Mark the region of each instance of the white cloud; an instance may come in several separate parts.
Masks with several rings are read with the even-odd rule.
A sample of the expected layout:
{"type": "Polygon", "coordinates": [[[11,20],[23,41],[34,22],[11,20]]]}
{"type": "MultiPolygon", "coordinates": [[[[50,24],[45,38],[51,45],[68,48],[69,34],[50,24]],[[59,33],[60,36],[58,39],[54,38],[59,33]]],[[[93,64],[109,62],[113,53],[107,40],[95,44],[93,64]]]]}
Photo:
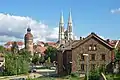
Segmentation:
{"type": "Polygon", "coordinates": [[[30,25],[31,30],[32,28],[32,33],[34,37],[34,42],[36,42],[38,40],[46,41],[57,40],[58,36],[58,27],[54,28],[52,28],[52,29],[48,27],[49,26],[41,22],[38,22],[38,21],[31,19],[33,18],[28,17],[16,16],[13,15],[0,13],[0,42],[14,41],[18,40],[16,41],[23,40],[24,38],[24,36],[26,32],[26,28],[28,27],[28,22],[30,25]]]}
{"type": "Polygon", "coordinates": [[[120,8],[116,9],[112,9],[111,12],[112,13],[120,13],[120,8]]]}

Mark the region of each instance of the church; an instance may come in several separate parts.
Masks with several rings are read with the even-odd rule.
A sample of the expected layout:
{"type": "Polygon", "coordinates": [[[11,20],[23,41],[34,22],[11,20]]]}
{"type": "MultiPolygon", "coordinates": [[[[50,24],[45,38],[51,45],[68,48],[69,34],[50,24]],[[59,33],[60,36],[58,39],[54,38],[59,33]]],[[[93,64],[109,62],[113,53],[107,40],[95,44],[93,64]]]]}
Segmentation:
{"type": "Polygon", "coordinates": [[[108,69],[107,71],[112,72],[112,67],[114,59],[114,48],[115,46],[119,46],[120,44],[119,40],[118,40],[113,44],[111,43],[115,41],[110,41],[109,39],[105,40],[98,36],[96,33],[92,32],[88,36],[84,38],[80,37],[80,39],[78,40],[74,40],[72,27],[72,19],[71,12],[70,12],[68,20],[67,30],[65,32],[64,29],[64,25],[63,14],[61,15],[59,25],[59,38],[58,40],[59,44],[57,56],[57,73],[60,75],[67,75],[73,72],[76,72],[81,74],[85,74],[87,70],[90,71],[100,67],[104,67],[108,69]],[[87,54],[87,56],[84,55],[87,54]]]}

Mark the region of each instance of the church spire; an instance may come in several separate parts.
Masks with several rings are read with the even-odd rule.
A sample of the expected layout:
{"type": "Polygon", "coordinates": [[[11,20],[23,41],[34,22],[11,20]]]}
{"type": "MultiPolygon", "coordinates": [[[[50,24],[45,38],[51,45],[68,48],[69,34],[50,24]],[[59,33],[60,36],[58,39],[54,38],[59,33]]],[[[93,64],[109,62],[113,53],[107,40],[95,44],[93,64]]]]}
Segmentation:
{"type": "Polygon", "coordinates": [[[65,39],[64,38],[64,23],[63,12],[61,10],[61,13],[59,25],[59,40],[61,44],[61,40],[65,39]]]}
{"type": "Polygon", "coordinates": [[[63,13],[61,10],[60,22],[60,23],[64,24],[63,13]]]}
{"type": "Polygon", "coordinates": [[[68,27],[67,25],[68,35],[68,40],[73,39],[72,30],[72,20],[71,9],[70,9],[68,21],[68,27]]]}
{"type": "Polygon", "coordinates": [[[68,24],[72,24],[72,18],[71,13],[71,9],[70,9],[68,21],[68,24]]]}

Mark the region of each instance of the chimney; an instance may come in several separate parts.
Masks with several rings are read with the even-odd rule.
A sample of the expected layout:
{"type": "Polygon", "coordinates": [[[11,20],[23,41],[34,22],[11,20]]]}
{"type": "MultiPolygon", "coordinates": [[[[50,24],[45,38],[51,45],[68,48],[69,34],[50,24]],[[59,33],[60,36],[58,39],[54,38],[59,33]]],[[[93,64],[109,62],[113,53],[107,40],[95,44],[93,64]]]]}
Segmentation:
{"type": "Polygon", "coordinates": [[[80,40],[82,40],[82,37],[80,37],[80,40]]]}
{"type": "Polygon", "coordinates": [[[110,39],[105,40],[107,41],[108,44],[110,41],[110,39]]]}

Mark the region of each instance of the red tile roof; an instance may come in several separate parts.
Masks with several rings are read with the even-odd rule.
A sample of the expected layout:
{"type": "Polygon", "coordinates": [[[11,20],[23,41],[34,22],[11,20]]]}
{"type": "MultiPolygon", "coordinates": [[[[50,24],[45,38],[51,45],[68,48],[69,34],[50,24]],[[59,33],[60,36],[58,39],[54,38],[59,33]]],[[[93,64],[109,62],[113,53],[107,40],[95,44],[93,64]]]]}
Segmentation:
{"type": "Polygon", "coordinates": [[[46,52],[47,47],[44,47],[37,45],[35,49],[34,48],[35,52],[41,52],[39,53],[44,54],[45,50],[46,52]]]}
{"type": "Polygon", "coordinates": [[[55,45],[57,43],[53,42],[47,42],[48,45],[55,45]]]}
{"type": "Polygon", "coordinates": [[[45,44],[43,41],[39,41],[38,40],[37,45],[45,44]]]}
{"type": "MultiPolygon", "coordinates": [[[[9,46],[13,44],[14,42],[15,41],[10,41],[6,43],[5,46],[9,46]]],[[[21,46],[25,44],[21,41],[19,41],[17,42],[18,46],[21,46]]]]}
{"type": "Polygon", "coordinates": [[[58,43],[52,42],[47,42],[48,45],[54,47],[56,47],[56,44],[58,43]]]}

